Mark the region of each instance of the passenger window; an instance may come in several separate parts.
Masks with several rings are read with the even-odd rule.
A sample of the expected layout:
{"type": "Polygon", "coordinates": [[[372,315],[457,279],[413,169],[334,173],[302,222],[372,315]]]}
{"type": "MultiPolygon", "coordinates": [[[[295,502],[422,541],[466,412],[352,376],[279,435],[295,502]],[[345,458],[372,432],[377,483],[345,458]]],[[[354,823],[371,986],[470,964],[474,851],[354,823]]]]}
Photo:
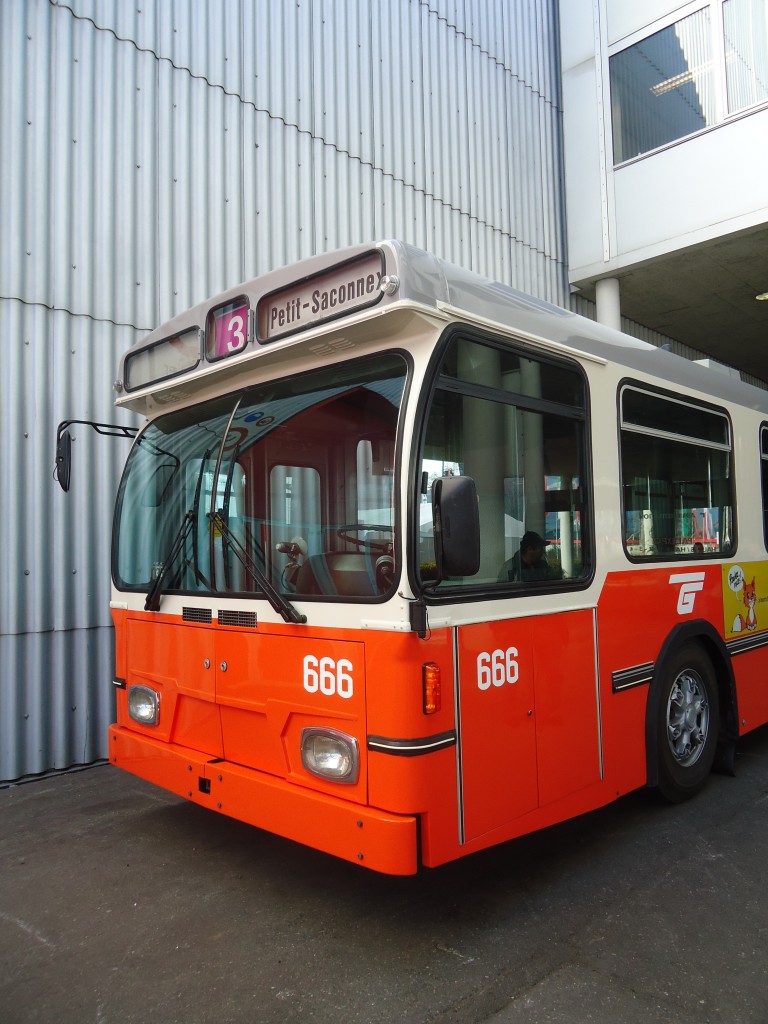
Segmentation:
{"type": "Polygon", "coordinates": [[[761,437],[761,486],[763,513],[764,541],[767,549],[768,547],[768,426],[763,426],[760,433],[761,437]]]}
{"type": "Polygon", "coordinates": [[[434,480],[447,475],[467,475],[474,479],[478,495],[481,542],[480,570],[474,577],[442,581],[440,587],[463,585],[499,588],[562,585],[563,580],[586,578],[589,571],[585,473],[586,387],[582,373],[574,367],[533,357],[519,350],[459,337],[448,346],[426,422],[422,456],[419,550],[420,576],[426,583],[436,575],[431,499],[434,480]],[[537,551],[531,555],[531,540],[537,541],[537,551]]]}
{"type": "Polygon", "coordinates": [[[730,421],[724,412],[627,384],[621,391],[621,463],[625,550],[631,559],[664,560],[685,556],[694,557],[728,555],[735,551],[731,436],[730,421]]]}

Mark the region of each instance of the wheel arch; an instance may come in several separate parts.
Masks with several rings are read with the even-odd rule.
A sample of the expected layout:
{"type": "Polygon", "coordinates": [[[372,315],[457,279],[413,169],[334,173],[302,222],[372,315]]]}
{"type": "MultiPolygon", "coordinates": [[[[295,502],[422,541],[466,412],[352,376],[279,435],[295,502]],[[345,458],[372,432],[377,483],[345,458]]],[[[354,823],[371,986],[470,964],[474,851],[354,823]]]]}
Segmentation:
{"type": "Polygon", "coordinates": [[[655,663],[646,706],[645,730],[646,752],[646,783],[648,787],[656,787],[659,782],[658,734],[655,727],[663,689],[662,683],[669,663],[674,653],[685,643],[694,642],[699,644],[713,666],[717,683],[720,708],[719,731],[715,767],[732,775],[736,740],[738,736],[738,711],[735,681],[731,660],[724,642],[712,625],[705,620],[695,620],[690,622],[678,624],[668,635],[661,647],[655,663]]]}

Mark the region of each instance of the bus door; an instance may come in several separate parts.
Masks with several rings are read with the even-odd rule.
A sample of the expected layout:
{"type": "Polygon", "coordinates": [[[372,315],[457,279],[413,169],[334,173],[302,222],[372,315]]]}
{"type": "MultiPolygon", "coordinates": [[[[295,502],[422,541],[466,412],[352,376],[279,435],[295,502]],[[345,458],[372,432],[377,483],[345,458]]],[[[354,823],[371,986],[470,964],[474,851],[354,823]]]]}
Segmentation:
{"type": "MultiPolygon", "coordinates": [[[[582,529],[589,521],[588,396],[585,374],[579,364],[510,340],[503,340],[457,325],[447,335],[425,420],[421,453],[421,501],[427,504],[438,480],[456,475],[471,478],[476,489],[480,544],[478,569],[468,577],[448,575],[437,583],[437,591],[462,600],[464,588],[473,597],[483,594],[516,617],[456,627],[454,639],[460,737],[460,780],[465,840],[470,840],[567,796],[600,778],[598,709],[596,693],[593,612],[589,609],[553,614],[550,606],[556,594],[582,592],[592,571],[582,529]],[[541,564],[532,567],[522,560],[532,539],[542,542],[541,564]],[[527,584],[541,584],[537,596],[527,584]]],[[[419,537],[419,564],[425,581],[438,570],[432,523],[424,516],[419,537]]]]}
{"type": "Polygon", "coordinates": [[[460,753],[460,804],[462,808],[462,841],[470,841],[529,812],[567,798],[601,778],[600,726],[592,609],[459,626],[455,632],[458,684],[458,710],[460,753]]]}

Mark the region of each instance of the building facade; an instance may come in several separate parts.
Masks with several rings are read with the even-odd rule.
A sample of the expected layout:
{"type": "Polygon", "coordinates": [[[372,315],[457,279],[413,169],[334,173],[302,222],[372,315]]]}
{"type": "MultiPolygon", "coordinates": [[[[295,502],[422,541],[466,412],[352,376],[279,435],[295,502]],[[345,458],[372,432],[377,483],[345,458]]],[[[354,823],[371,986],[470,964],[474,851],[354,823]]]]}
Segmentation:
{"type": "Polygon", "coordinates": [[[700,0],[690,3],[656,0],[641,4],[623,0],[595,0],[560,4],[569,276],[572,286],[598,303],[598,318],[615,324],[621,314],[673,339],[683,355],[700,348],[716,361],[740,368],[744,378],[758,384],[768,378],[763,348],[768,332],[768,301],[756,302],[756,295],[768,292],[768,193],[765,170],[768,159],[768,4],[763,0],[700,0]]]}

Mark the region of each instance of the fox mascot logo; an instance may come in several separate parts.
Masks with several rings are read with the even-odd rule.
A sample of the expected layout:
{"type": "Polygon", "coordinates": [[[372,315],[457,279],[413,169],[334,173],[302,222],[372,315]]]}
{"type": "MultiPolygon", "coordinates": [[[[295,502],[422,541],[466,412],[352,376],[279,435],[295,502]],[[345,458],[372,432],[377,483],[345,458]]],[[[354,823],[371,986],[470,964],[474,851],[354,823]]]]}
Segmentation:
{"type": "Polygon", "coordinates": [[[744,579],[742,590],[743,601],[746,608],[746,616],[739,614],[735,618],[733,626],[733,632],[741,632],[745,629],[751,631],[757,629],[757,621],[755,608],[757,601],[755,580],[754,576],[752,581],[749,585],[744,579]]]}

